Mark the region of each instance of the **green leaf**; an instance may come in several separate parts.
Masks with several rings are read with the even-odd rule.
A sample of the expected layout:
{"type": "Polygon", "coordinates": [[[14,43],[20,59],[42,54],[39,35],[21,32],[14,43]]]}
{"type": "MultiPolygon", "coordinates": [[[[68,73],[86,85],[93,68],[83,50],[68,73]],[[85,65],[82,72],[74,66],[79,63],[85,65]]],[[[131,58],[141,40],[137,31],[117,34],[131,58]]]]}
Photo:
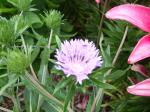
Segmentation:
{"type": "Polygon", "coordinates": [[[56,86],[53,93],[54,94],[59,91],[59,90],[67,85],[71,80],[71,78],[69,77],[66,78],[61,80],[56,86]]]}
{"type": "Polygon", "coordinates": [[[9,80],[7,84],[0,88],[0,95],[4,94],[3,93],[3,91],[4,93],[7,88],[12,86],[12,83],[13,85],[16,81],[18,79],[14,77],[13,79],[9,80]]]}
{"type": "Polygon", "coordinates": [[[69,85],[69,89],[66,96],[65,100],[64,104],[65,102],[63,111],[66,112],[67,112],[67,108],[69,103],[74,95],[76,90],[75,83],[73,81],[73,83],[69,85]]]}
{"type": "Polygon", "coordinates": [[[100,88],[107,89],[118,89],[112,85],[108,84],[109,83],[100,82],[99,80],[92,78],[89,79],[94,83],[94,85],[100,88]]]}
{"type": "Polygon", "coordinates": [[[16,11],[16,9],[14,8],[0,8],[0,13],[8,13],[16,11]]]}
{"type": "Polygon", "coordinates": [[[10,20],[13,24],[14,23],[15,34],[18,36],[24,32],[28,27],[29,29],[30,23],[28,23],[27,18],[26,18],[22,15],[17,15],[13,16],[10,20]]]}
{"type": "Polygon", "coordinates": [[[46,100],[55,101],[52,103],[56,103],[60,105],[63,105],[63,103],[57,99],[52,95],[42,86],[41,85],[41,84],[30,75],[27,73],[22,77],[26,80],[24,81],[26,81],[36,90],[37,90],[38,93],[44,96],[45,101],[46,100]]]}
{"type": "Polygon", "coordinates": [[[109,70],[113,68],[111,67],[104,67],[100,68],[92,72],[93,73],[89,76],[91,77],[95,78],[93,77],[97,78],[101,77],[104,78],[105,73],[109,70]]]}
{"type": "Polygon", "coordinates": [[[91,94],[86,108],[86,112],[91,112],[91,108],[94,100],[94,96],[92,95],[91,94]]]}
{"type": "Polygon", "coordinates": [[[71,37],[73,37],[77,35],[77,33],[68,33],[70,34],[66,33],[68,34],[64,33],[62,33],[58,36],[61,37],[66,38],[67,39],[71,37]]]}
{"type": "Polygon", "coordinates": [[[105,77],[107,79],[105,80],[110,80],[114,81],[125,75],[126,73],[130,68],[130,65],[127,69],[123,70],[117,70],[111,74],[105,77]]]}
{"type": "Polygon", "coordinates": [[[61,42],[60,38],[56,35],[55,37],[56,41],[57,44],[60,49],[61,42]]]}
{"type": "Polygon", "coordinates": [[[58,108],[58,105],[55,105],[49,102],[44,102],[41,107],[44,111],[45,112],[62,112],[62,111],[59,106],[58,108]]]}
{"type": "Polygon", "coordinates": [[[26,87],[24,94],[25,99],[24,97],[24,99],[26,111],[29,112],[35,112],[36,110],[36,105],[37,107],[36,103],[37,105],[36,101],[37,103],[37,98],[38,96],[35,92],[30,89],[27,89],[26,87]]]}
{"type": "Polygon", "coordinates": [[[40,19],[38,15],[32,12],[24,12],[23,14],[30,25],[31,25],[35,28],[40,28],[43,24],[43,23],[40,19]]]}
{"type": "Polygon", "coordinates": [[[19,9],[17,10],[24,11],[28,11],[30,7],[30,5],[32,1],[33,0],[7,0],[7,1],[17,8],[19,9]]]}
{"type": "Polygon", "coordinates": [[[99,44],[101,51],[102,56],[104,61],[105,66],[108,67],[106,66],[111,66],[112,65],[111,62],[110,50],[110,46],[108,45],[106,50],[103,49],[102,43],[103,39],[103,35],[101,35],[101,38],[99,44]]]}

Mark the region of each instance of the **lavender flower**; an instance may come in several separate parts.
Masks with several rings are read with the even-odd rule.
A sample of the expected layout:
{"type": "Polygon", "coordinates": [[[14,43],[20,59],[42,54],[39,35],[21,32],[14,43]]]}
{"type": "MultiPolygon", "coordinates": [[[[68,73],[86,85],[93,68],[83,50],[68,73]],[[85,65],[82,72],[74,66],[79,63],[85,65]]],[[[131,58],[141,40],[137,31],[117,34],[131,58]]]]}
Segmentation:
{"type": "Polygon", "coordinates": [[[57,60],[58,68],[64,72],[67,76],[73,75],[76,76],[76,80],[81,84],[84,79],[88,79],[88,74],[89,74],[97,67],[103,66],[102,65],[103,61],[101,56],[97,56],[99,55],[99,50],[97,49],[96,48],[94,43],[87,40],[75,39],[76,40],[66,41],[61,44],[61,48],[59,49],[57,49],[55,57],[57,58],[57,60]]]}

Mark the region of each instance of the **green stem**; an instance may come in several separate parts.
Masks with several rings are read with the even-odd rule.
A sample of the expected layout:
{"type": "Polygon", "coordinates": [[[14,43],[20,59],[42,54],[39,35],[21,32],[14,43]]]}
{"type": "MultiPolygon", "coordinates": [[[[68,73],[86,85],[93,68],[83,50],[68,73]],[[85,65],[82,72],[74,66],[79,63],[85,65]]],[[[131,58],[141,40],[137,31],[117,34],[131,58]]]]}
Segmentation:
{"type": "Polygon", "coordinates": [[[57,99],[46,90],[38,83],[40,82],[37,82],[27,71],[24,77],[33,87],[35,87],[36,90],[44,96],[48,98],[50,100],[52,100],[62,106],[63,106],[63,103],[57,99]]]}
{"type": "Polygon", "coordinates": [[[105,14],[104,16],[104,14],[106,10],[107,6],[109,0],[106,0],[104,4],[104,8],[102,14],[100,22],[98,29],[99,29],[97,41],[97,47],[99,45],[100,37],[101,37],[102,27],[104,19],[105,14]]]}
{"type": "MultiPolygon", "coordinates": [[[[47,73],[48,65],[49,64],[45,63],[44,64],[42,67],[42,73],[41,84],[45,85],[46,84],[46,80],[47,76],[46,78],[47,73]]],[[[40,95],[39,95],[37,104],[37,108],[36,111],[39,112],[42,101],[43,97],[40,95]]],[[[44,49],[47,49],[48,47],[48,50],[50,50],[53,33],[53,31],[51,28],[51,30],[48,43],[47,46],[47,48],[44,49]]],[[[48,62],[48,58],[46,61],[48,62]]],[[[48,55],[50,55],[49,53],[48,55]]],[[[43,57],[43,59],[44,59],[44,58],[43,57]]],[[[43,61],[42,62],[43,64],[43,61]]],[[[41,63],[41,65],[42,65],[42,64],[41,63]]]]}
{"type": "Polygon", "coordinates": [[[126,26],[124,34],[118,49],[112,63],[113,67],[114,66],[117,60],[122,49],[124,43],[127,36],[128,28],[128,26],[126,26]]]}
{"type": "Polygon", "coordinates": [[[53,33],[53,29],[51,29],[50,35],[48,43],[48,46],[47,46],[50,50],[51,44],[53,33]]]}
{"type": "MultiPolygon", "coordinates": [[[[27,48],[27,47],[25,43],[25,41],[23,37],[23,35],[21,35],[22,45],[23,43],[24,50],[27,56],[28,53],[27,48]]],[[[33,75],[36,80],[37,78],[37,77],[34,71],[32,64],[30,64],[30,69],[32,73],[32,75],[33,75]]]]}

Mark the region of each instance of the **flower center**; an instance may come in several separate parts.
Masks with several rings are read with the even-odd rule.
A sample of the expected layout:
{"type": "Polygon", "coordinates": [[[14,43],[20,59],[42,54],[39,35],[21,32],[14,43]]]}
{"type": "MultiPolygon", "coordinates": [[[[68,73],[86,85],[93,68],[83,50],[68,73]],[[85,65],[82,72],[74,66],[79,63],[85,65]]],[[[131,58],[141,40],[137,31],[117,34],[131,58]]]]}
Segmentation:
{"type": "Polygon", "coordinates": [[[84,70],[83,65],[80,63],[71,63],[70,67],[73,72],[76,73],[82,73],[84,70]]]}

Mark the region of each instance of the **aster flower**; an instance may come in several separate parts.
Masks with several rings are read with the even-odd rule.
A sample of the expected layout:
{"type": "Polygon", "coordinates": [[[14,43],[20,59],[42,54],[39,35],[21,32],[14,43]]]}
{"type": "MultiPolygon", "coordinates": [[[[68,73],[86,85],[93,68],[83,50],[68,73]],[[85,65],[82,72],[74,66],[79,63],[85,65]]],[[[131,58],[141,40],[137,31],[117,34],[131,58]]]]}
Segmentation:
{"type": "Polygon", "coordinates": [[[103,61],[101,56],[99,56],[99,50],[97,49],[96,48],[93,42],[89,42],[88,40],[74,39],[76,40],[65,41],[65,42],[61,44],[61,48],[59,49],[57,49],[55,57],[57,58],[57,60],[58,68],[64,72],[67,76],[73,75],[76,77],[77,83],[78,81],[81,85],[83,80],[88,79],[88,74],[92,73],[93,69],[96,69],[94,68],[102,66],[103,61]]]}

